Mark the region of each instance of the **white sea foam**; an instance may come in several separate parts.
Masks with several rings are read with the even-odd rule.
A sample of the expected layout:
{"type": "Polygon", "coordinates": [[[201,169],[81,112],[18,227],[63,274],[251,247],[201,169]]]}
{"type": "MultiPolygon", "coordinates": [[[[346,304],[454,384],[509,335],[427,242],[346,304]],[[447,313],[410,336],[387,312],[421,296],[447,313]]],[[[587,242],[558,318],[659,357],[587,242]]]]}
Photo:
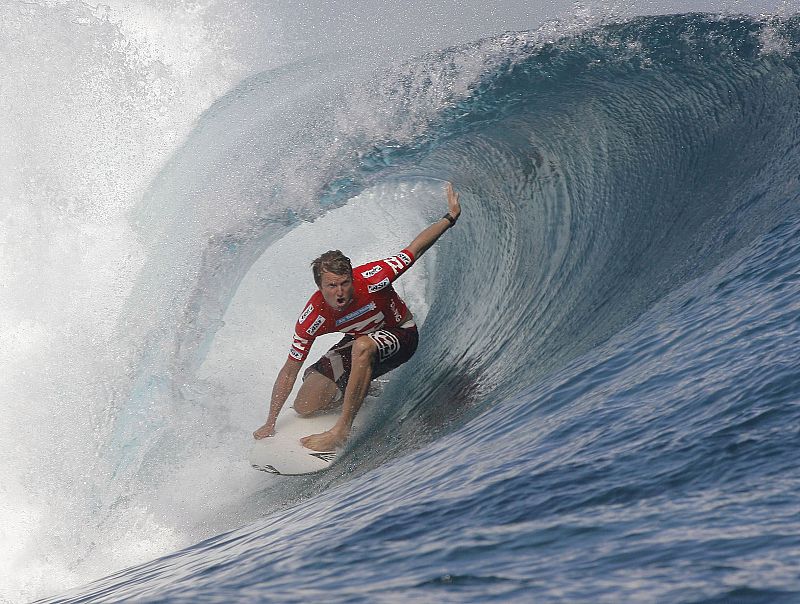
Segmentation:
{"type": "Polygon", "coordinates": [[[190,130],[195,119],[217,97],[249,72],[234,44],[237,22],[227,23],[219,5],[216,14],[185,4],[165,10],[170,3],[132,6],[129,2],[94,8],[82,2],[4,2],[0,7],[2,69],[0,186],[0,429],[6,436],[0,440],[0,476],[2,507],[0,525],[0,601],[27,600],[141,558],[170,544],[172,528],[155,526],[142,515],[128,513],[128,523],[111,528],[98,542],[97,512],[104,499],[97,478],[108,471],[108,460],[97,457],[109,401],[125,371],[124,354],[112,339],[120,312],[143,260],[127,216],[170,153],[190,130]]]}

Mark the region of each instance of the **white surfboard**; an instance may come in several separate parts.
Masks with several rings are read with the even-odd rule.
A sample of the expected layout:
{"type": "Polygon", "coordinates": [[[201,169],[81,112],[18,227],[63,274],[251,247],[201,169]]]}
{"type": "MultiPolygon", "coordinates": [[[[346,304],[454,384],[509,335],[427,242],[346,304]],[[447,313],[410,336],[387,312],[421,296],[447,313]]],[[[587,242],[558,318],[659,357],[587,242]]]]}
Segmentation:
{"type": "MultiPolygon", "coordinates": [[[[276,432],[274,436],[254,441],[249,454],[249,462],[253,468],[270,473],[284,475],[298,475],[316,472],[328,468],[336,458],[338,451],[317,452],[302,446],[299,441],[302,437],[326,431],[333,427],[342,409],[307,418],[300,417],[292,408],[284,408],[278,418],[276,425],[276,432]]],[[[364,409],[362,408],[356,417],[351,434],[351,439],[358,430],[364,409]]]]}

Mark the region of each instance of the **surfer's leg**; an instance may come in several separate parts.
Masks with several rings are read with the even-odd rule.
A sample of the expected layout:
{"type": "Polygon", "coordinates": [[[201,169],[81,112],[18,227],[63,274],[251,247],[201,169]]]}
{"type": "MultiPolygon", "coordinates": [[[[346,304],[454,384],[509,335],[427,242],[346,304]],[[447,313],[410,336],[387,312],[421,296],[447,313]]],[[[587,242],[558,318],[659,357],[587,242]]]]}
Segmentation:
{"type": "MultiPolygon", "coordinates": [[[[412,322],[408,327],[383,329],[347,342],[347,348],[336,348],[338,354],[347,359],[347,368],[350,373],[342,373],[344,377],[337,380],[339,388],[346,384],[341,416],[332,429],[326,432],[312,435],[301,439],[301,443],[308,448],[319,451],[330,451],[344,442],[350,433],[353,421],[362,404],[372,378],[383,374],[408,361],[416,350],[418,342],[418,331],[412,322]],[[345,350],[349,353],[343,356],[345,350]]],[[[325,364],[320,360],[319,371],[330,371],[330,364],[325,364]]],[[[325,358],[337,358],[331,357],[332,349],[325,358]]]]}
{"type": "Polygon", "coordinates": [[[378,351],[378,347],[374,340],[368,336],[362,336],[356,340],[352,348],[351,361],[351,372],[344,395],[342,414],[337,424],[346,437],[350,430],[356,414],[361,406],[366,395],[372,378],[373,367],[378,351]]]}
{"type": "Polygon", "coordinates": [[[351,353],[351,368],[345,392],[341,415],[335,424],[329,431],[308,436],[301,439],[301,443],[308,448],[319,451],[331,451],[345,441],[349,435],[353,421],[364,400],[372,377],[373,368],[378,352],[378,346],[374,340],[368,336],[361,336],[353,343],[351,353]]]}
{"type": "Polygon", "coordinates": [[[308,416],[323,410],[331,408],[341,403],[350,370],[350,356],[354,340],[353,336],[346,336],[304,372],[303,382],[294,404],[295,409],[301,416],[308,416]]]}
{"type": "Polygon", "coordinates": [[[310,416],[320,411],[332,407],[338,400],[339,390],[335,382],[317,371],[309,371],[306,376],[296,398],[293,406],[296,412],[302,416],[310,416]]]}

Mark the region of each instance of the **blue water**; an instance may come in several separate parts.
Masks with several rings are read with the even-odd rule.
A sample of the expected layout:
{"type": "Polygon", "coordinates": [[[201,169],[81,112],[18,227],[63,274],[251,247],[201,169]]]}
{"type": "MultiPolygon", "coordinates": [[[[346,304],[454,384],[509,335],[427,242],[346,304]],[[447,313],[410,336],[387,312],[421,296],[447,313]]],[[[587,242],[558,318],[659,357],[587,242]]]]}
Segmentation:
{"type": "Polygon", "coordinates": [[[331,470],[302,480],[269,478],[247,504],[255,511],[243,526],[46,601],[229,602],[235,601],[770,602],[800,602],[800,361],[800,77],[798,20],[680,15],[631,19],[550,38],[528,31],[475,42],[365,74],[297,64],[251,78],[215,104],[149,189],[136,217],[152,244],[148,264],[131,292],[129,306],[139,310],[171,273],[186,268],[192,275],[135,317],[154,326],[138,340],[138,364],[106,450],[118,452],[114,477],[127,481],[158,464],[160,428],[133,438],[130,425],[153,412],[136,404],[202,365],[231,296],[255,259],[301,222],[345,203],[369,187],[450,181],[461,191],[465,215],[438,245],[421,345],[413,360],[391,376],[370,429],[331,470]],[[236,218],[223,222],[202,247],[184,252],[194,236],[187,211],[205,216],[221,206],[236,218]],[[361,129],[348,119],[370,115],[379,126],[361,129]]]}

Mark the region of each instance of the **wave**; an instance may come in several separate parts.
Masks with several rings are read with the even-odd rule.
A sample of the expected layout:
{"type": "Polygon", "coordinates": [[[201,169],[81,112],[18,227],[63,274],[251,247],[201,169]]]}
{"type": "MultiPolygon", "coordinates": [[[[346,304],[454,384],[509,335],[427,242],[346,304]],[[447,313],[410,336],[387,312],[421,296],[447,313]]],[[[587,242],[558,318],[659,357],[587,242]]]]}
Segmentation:
{"type": "MultiPolygon", "coordinates": [[[[475,425],[475,418],[516,409],[518,426],[501,423],[499,439],[536,427],[516,403],[522,396],[532,408],[560,404],[546,397],[530,400],[530,391],[630,329],[658,304],[694,281],[701,281],[790,218],[798,201],[800,106],[796,19],[764,21],[701,14],[639,18],[554,37],[544,33],[509,33],[373,72],[332,64],[295,64],[248,79],[204,114],[193,134],[157,177],[134,216],[148,260],[129,299],[119,337],[130,351],[128,385],[108,416],[108,439],[104,447],[114,464],[108,479],[115,507],[160,475],[186,451],[180,439],[188,426],[177,418],[198,401],[191,391],[235,293],[257,260],[297,228],[349,203],[361,192],[452,182],[462,194],[465,215],[439,244],[425,295],[428,311],[418,354],[393,375],[382,399],[385,411],[359,445],[332,472],[301,484],[288,503],[343,481],[357,489],[357,475],[399,455],[475,425]]],[[[427,195],[424,202],[396,208],[422,219],[440,212],[427,195]]],[[[446,471],[457,475],[463,461],[454,460],[446,471]]],[[[484,454],[482,441],[469,456],[484,454]]]]}
{"type": "MultiPolygon", "coordinates": [[[[148,265],[131,300],[132,315],[159,329],[168,347],[149,339],[140,348],[167,351],[169,357],[137,365],[150,382],[153,371],[185,373],[197,367],[240,280],[261,252],[300,222],[339,205],[375,183],[419,179],[452,180],[464,194],[468,217],[445,245],[426,340],[414,368],[420,384],[449,384],[455,367],[465,375],[479,407],[523,387],[613,335],[666,293],[705,273],[774,224],[795,199],[790,193],[797,165],[797,71],[792,49],[797,34],[795,23],[694,15],[640,19],[591,29],[575,36],[544,42],[538,34],[510,34],[400,65],[370,83],[359,82],[357,73],[335,73],[332,66],[296,65],[251,79],[214,106],[151,189],[139,214],[144,235],[154,241],[148,265]],[[153,318],[165,307],[171,314],[153,318]]],[[[431,409],[427,393],[408,405],[431,409]]],[[[449,406],[450,395],[443,394],[439,405],[449,406]]]]}
{"type": "MultiPolygon", "coordinates": [[[[115,430],[125,436],[111,440],[111,448],[152,454],[159,446],[128,445],[131,422],[142,422],[141,402],[164,396],[160,405],[173,405],[177,388],[201,363],[237,285],[261,253],[295,226],[339,205],[375,183],[426,179],[452,180],[464,195],[467,218],[444,244],[423,345],[406,375],[415,375],[417,395],[401,404],[403,416],[449,414],[454,396],[467,392],[475,413],[521,389],[615,334],[668,292],[708,271],[774,224],[796,198],[789,193],[797,171],[797,75],[793,47],[794,22],[766,24],[744,18],[723,19],[694,15],[637,19],[550,41],[532,33],[508,34],[397,66],[367,84],[360,73],[335,71],[333,66],[295,65],[252,78],[214,105],[152,186],[135,218],[145,239],[151,242],[147,265],[130,297],[124,330],[134,335],[136,381],[131,400],[123,400],[115,430]]],[[[145,417],[147,425],[158,426],[157,417],[145,417]]],[[[169,425],[158,438],[172,438],[169,425]]]]}
{"type": "MultiPolygon", "coordinates": [[[[432,330],[436,334],[414,368],[424,384],[445,382],[457,367],[466,374],[480,409],[510,396],[619,332],[665,295],[702,276],[783,220],[796,203],[797,145],[797,62],[788,49],[794,47],[795,23],[772,26],[746,19],[719,19],[698,15],[636,19],[548,44],[526,43],[509,54],[507,65],[479,80],[473,93],[436,130],[436,144],[413,169],[452,179],[466,192],[471,220],[443,256],[445,278],[436,287],[432,330]]],[[[446,407],[452,403],[445,394],[439,404],[446,407]]],[[[417,405],[430,408],[430,401],[421,399],[417,405]]]]}

